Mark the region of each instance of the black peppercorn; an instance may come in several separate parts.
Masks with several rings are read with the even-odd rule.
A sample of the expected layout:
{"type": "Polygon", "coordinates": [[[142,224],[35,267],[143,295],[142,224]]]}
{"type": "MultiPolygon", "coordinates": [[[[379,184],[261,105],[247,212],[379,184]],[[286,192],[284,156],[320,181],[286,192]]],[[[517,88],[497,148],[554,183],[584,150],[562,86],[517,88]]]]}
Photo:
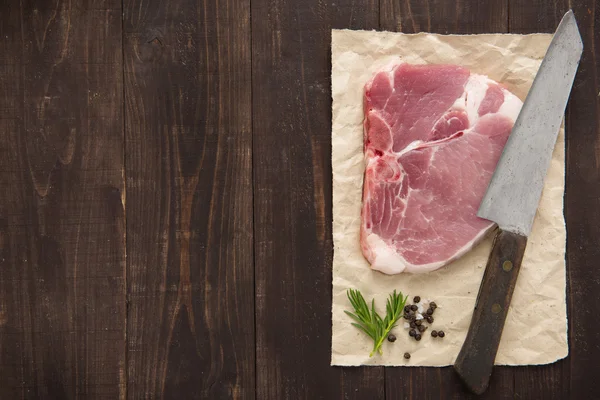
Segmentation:
{"type": "Polygon", "coordinates": [[[411,356],[407,351],[405,354],[404,352],[404,358],[408,360],[409,358],[410,360],[411,356]]]}
{"type": "Polygon", "coordinates": [[[416,311],[418,310],[418,306],[413,304],[413,305],[410,306],[410,308],[412,311],[416,311]]]}
{"type": "Polygon", "coordinates": [[[439,330],[441,331],[438,332],[438,336],[441,338],[443,338],[445,335],[444,331],[439,330]]]}
{"type": "Polygon", "coordinates": [[[430,309],[427,309],[426,313],[427,315],[431,315],[435,312],[434,311],[432,308],[428,308],[430,309]]]}
{"type": "Polygon", "coordinates": [[[417,324],[416,326],[416,323],[413,321],[410,322],[410,327],[412,328],[416,328],[417,324]]]}
{"type": "Polygon", "coordinates": [[[420,332],[424,332],[427,328],[427,327],[423,325],[419,325],[421,326],[418,326],[418,331],[420,332]]]}
{"type": "Polygon", "coordinates": [[[405,312],[409,312],[410,310],[410,305],[405,305],[404,310],[405,312]]]}
{"type": "Polygon", "coordinates": [[[431,324],[432,322],[433,324],[434,318],[432,316],[428,315],[426,318],[427,322],[431,324]]]}
{"type": "Polygon", "coordinates": [[[411,319],[410,315],[407,313],[405,313],[403,317],[405,318],[403,319],[409,320],[411,319]]]}
{"type": "Polygon", "coordinates": [[[422,324],[422,320],[417,320],[414,322],[416,326],[421,326],[422,324]]]}
{"type": "Polygon", "coordinates": [[[421,300],[420,296],[415,296],[413,300],[414,303],[419,303],[421,300]]]}
{"type": "Polygon", "coordinates": [[[429,306],[431,307],[429,308],[435,309],[437,308],[437,304],[435,302],[431,302],[429,306]]]}
{"type": "Polygon", "coordinates": [[[410,329],[409,332],[409,336],[414,337],[416,334],[416,330],[414,329],[410,329]]]}
{"type": "Polygon", "coordinates": [[[438,336],[438,332],[436,330],[432,330],[431,332],[431,336],[433,337],[437,337],[438,336]]]}
{"type": "Polygon", "coordinates": [[[417,333],[415,336],[415,340],[420,341],[422,337],[420,333],[417,333]]]}
{"type": "Polygon", "coordinates": [[[396,340],[396,336],[394,334],[390,334],[387,339],[388,339],[389,342],[395,342],[396,340]]]}

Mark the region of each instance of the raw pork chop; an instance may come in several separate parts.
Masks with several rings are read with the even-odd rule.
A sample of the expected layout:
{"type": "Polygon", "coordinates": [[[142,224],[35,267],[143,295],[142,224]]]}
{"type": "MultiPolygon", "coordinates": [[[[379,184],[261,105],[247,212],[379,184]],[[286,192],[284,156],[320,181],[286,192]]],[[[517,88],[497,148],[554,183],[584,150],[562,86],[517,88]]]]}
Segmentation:
{"type": "Polygon", "coordinates": [[[440,268],[464,254],[480,241],[493,226],[492,222],[476,217],[477,210],[522,104],[517,97],[487,77],[470,73],[467,69],[451,65],[417,65],[401,64],[376,74],[365,88],[364,99],[365,119],[364,124],[366,169],[364,181],[361,229],[361,247],[372,268],[387,274],[428,272],[440,268]]]}

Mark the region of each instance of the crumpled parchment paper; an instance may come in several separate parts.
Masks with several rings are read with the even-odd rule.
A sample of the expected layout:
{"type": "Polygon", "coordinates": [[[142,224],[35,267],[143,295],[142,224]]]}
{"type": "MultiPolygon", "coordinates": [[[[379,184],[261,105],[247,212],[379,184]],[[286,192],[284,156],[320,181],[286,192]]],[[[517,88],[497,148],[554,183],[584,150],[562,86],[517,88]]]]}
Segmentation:
{"type": "MultiPolygon", "coordinates": [[[[551,34],[516,35],[511,34],[460,35],[412,34],[366,31],[332,30],[332,98],[333,237],[334,243],[331,365],[378,365],[443,366],[452,365],[464,341],[491,245],[492,235],[465,256],[440,270],[420,275],[400,274],[391,277],[372,270],[360,251],[359,238],[362,184],[364,169],[363,148],[363,87],[375,72],[394,60],[412,63],[447,63],[465,66],[475,73],[486,75],[502,84],[524,101],[551,39],[551,34]],[[359,288],[369,302],[374,296],[380,314],[384,314],[385,299],[395,288],[409,295],[409,299],[416,295],[438,302],[434,323],[419,343],[409,337],[403,320],[394,331],[398,339],[395,343],[384,342],[382,355],[369,356],[372,340],[351,325],[343,310],[352,310],[345,293],[348,288],[359,288]],[[430,334],[431,329],[442,329],[447,333],[444,339],[433,339],[430,334]],[[404,360],[404,351],[412,355],[409,361],[404,360]]],[[[561,129],[554,152],[534,226],[530,236],[496,359],[496,365],[546,364],[567,356],[568,350],[567,338],[565,249],[566,236],[563,212],[564,172],[564,133],[561,129]]]]}

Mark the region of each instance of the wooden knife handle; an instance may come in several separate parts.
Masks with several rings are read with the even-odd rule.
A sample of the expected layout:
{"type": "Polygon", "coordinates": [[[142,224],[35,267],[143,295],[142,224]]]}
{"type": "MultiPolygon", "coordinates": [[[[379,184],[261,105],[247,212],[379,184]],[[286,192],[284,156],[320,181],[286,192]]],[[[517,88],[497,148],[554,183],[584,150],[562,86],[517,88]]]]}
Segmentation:
{"type": "Polygon", "coordinates": [[[496,235],[477,298],[473,315],[467,336],[454,365],[455,370],[466,385],[473,393],[480,394],[484,392],[488,386],[509,306],[517,279],[528,238],[511,232],[499,230],[496,235]]]}

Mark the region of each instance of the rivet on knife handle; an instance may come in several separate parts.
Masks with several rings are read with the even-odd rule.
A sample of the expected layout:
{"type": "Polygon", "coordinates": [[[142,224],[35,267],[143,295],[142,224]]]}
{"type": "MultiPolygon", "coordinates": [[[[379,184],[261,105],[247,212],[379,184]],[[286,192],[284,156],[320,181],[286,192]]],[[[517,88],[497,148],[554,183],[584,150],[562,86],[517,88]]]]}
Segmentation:
{"type": "Polygon", "coordinates": [[[521,264],[527,241],[526,237],[510,232],[500,230],[495,237],[493,248],[484,273],[467,337],[453,367],[471,392],[482,394],[488,386],[504,325],[521,264]]]}

